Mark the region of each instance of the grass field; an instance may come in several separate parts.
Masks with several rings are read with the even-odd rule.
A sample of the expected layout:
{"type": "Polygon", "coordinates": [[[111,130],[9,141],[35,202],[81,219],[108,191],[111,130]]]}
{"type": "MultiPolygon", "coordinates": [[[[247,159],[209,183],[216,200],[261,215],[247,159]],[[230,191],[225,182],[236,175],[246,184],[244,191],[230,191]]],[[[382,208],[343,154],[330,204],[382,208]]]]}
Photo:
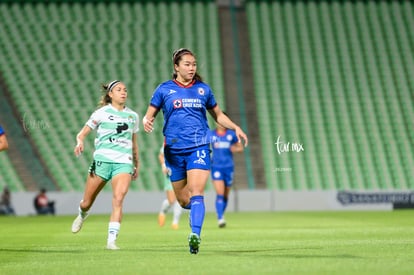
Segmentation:
{"type": "Polygon", "coordinates": [[[181,220],[181,228],[175,231],[167,227],[159,228],[154,214],[125,215],[118,240],[120,251],[109,251],[104,249],[106,244],[108,215],[91,215],[80,232],[75,235],[70,232],[70,226],[74,217],[69,216],[43,217],[0,217],[0,274],[185,274],[414,274],[414,211],[407,210],[388,212],[356,212],[228,213],[226,217],[229,226],[221,230],[217,227],[215,217],[211,212],[207,214],[202,234],[202,241],[199,255],[190,255],[186,240],[189,232],[187,217],[183,216],[181,220]]]}

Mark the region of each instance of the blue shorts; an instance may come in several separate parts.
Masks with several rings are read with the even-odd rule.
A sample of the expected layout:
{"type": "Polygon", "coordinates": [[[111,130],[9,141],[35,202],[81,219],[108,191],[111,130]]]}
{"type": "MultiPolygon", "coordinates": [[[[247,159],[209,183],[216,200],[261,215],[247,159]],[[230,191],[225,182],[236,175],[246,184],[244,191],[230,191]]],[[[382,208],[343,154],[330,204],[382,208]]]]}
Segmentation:
{"type": "Polygon", "coordinates": [[[197,147],[181,149],[172,149],[167,146],[164,149],[165,164],[170,170],[170,178],[172,182],[178,181],[187,178],[187,170],[195,169],[210,170],[211,163],[210,156],[210,148],[209,144],[205,144],[197,147]]]}
{"type": "Polygon", "coordinates": [[[231,187],[233,182],[234,168],[235,167],[212,167],[211,172],[213,181],[214,180],[223,180],[226,187],[231,187]]]}
{"type": "Polygon", "coordinates": [[[116,163],[97,161],[94,160],[89,169],[89,173],[93,173],[100,177],[106,181],[110,180],[111,179],[115,176],[122,173],[133,174],[134,169],[132,164],[122,163],[116,163]]]}

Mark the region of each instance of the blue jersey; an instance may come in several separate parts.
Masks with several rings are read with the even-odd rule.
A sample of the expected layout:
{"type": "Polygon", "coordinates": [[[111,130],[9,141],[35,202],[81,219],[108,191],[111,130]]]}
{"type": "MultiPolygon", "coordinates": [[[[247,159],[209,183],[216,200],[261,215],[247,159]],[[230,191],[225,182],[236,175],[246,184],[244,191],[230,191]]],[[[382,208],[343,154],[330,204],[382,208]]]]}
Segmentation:
{"type": "Polygon", "coordinates": [[[0,126],[0,136],[4,134],[5,134],[5,132],[1,125],[0,126]]]}
{"type": "Polygon", "coordinates": [[[178,149],[191,148],[210,143],[208,135],[210,133],[206,114],[206,110],[214,108],[217,104],[213,93],[208,85],[200,81],[196,81],[189,85],[185,86],[173,80],[169,80],[159,85],[154,92],[150,102],[151,106],[162,110],[164,117],[164,122],[163,133],[165,137],[165,145],[171,148],[178,149]]]}
{"type": "Polygon", "coordinates": [[[212,147],[212,167],[233,167],[234,165],[233,159],[233,155],[230,149],[232,145],[238,142],[238,139],[236,135],[235,131],[227,129],[224,134],[218,134],[216,130],[211,131],[212,147]]]}

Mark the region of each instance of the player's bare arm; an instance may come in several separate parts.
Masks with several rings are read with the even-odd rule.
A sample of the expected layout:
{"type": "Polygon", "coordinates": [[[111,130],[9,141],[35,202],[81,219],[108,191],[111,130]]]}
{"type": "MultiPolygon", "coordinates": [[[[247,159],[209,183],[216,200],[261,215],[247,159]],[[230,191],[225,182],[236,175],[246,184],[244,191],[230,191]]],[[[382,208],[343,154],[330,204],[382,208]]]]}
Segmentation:
{"type": "Polygon", "coordinates": [[[241,128],[236,124],[227,116],[223,113],[219,106],[216,106],[216,107],[210,110],[209,111],[209,112],[216,121],[216,122],[220,124],[224,127],[235,131],[239,141],[240,142],[244,141],[244,146],[247,147],[248,145],[248,140],[247,136],[241,128]]]}
{"type": "Polygon", "coordinates": [[[85,125],[77,135],[76,137],[76,141],[77,143],[74,149],[74,152],[76,156],[80,156],[84,150],[84,140],[89,133],[90,133],[92,129],[88,126],[85,125]]]}
{"type": "Polygon", "coordinates": [[[139,170],[139,152],[137,140],[137,134],[135,133],[133,133],[132,137],[132,141],[133,147],[132,145],[133,155],[133,159],[134,171],[132,177],[135,181],[136,178],[138,178],[139,170]]]}
{"type": "Polygon", "coordinates": [[[150,133],[153,131],[154,127],[153,128],[155,118],[159,110],[153,106],[149,106],[145,115],[142,120],[145,132],[150,133]]]}

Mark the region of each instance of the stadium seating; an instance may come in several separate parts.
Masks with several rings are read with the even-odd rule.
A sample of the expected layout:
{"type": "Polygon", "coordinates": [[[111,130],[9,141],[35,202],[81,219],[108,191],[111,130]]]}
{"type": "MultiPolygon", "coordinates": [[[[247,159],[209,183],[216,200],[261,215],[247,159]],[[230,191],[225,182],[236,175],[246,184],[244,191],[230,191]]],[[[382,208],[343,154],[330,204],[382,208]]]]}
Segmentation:
{"type": "MultiPolygon", "coordinates": [[[[394,190],[414,188],[414,132],[411,128],[414,115],[414,30],[414,4],[410,1],[296,1],[246,0],[245,5],[247,16],[259,127],[267,187],[273,190],[394,190]],[[292,143],[302,144],[306,151],[278,153],[277,140],[292,150],[292,143]]],[[[30,137],[39,149],[44,161],[53,173],[54,178],[62,191],[81,190],[93,150],[93,138],[89,137],[85,154],[77,160],[72,152],[77,132],[97,105],[100,95],[100,84],[115,78],[125,81],[129,90],[129,106],[143,116],[153,90],[159,82],[171,76],[170,54],[174,48],[189,47],[197,53],[201,74],[213,88],[220,103],[224,107],[223,76],[221,65],[218,13],[215,1],[69,1],[36,3],[22,0],[0,3],[0,38],[0,50],[2,54],[1,69],[18,111],[43,124],[47,131],[32,131],[30,137]],[[189,28],[197,35],[180,35],[189,28]]],[[[153,135],[140,132],[138,137],[141,157],[141,172],[139,180],[132,185],[132,190],[160,190],[162,181],[157,158],[158,151],[162,141],[160,117],[153,135]]],[[[0,181],[14,181],[18,178],[4,154],[0,159],[0,181]]],[[[24,186],[15,186],[13,190],[22,190],[24,186]]]]}
{"type": "MultiPolygon", "coordinates": [[[[129,106],[143,116],[153,91],[160,82],[169,79],[172,71],[171,54],[174,49],[181,47],[191,48],[200,60],[199,71],[216,92],[218,99],[223,99],[223,83],[221,67],[217,12],[214,1],[154,2],[150,1],[134,2],[123,1],[107,3],[100,2],[64,1],[60,3],[31,3],[22,1],[21,3],[0,4],[0,36],[9,38],[0,40],[0,49],[6,58],[1,62],[6,82],[20,113],[29,113],[33,120],[47,125],[47,131],[32,131],[30,135],[40,152],[54,179],[62,191],[82,190],[93,148],[93,137],[88,137],[85,153],[79,159],[73,156],[76,135],[96,107],[101,96],[100,85],[113,79],[120,79],[125,82],[129,91],[129,106]],[[195,37],[178,35],[190,27],[198,31],[195,37]],[[180,13],[192,16],[175,16],[180,13]]],[[[162,115],[159,116],[155,132],[149,136],[142,129],[138,137],[141,157],[140,178],[131,185],[132,190],[160,190],[162,180],[157,157],[162,141],[162,115]]]]}
{"type": "Polygon", "coordinates": [[[263,150],[268,188],[284,190],[358,190],[362,189],[371,190],[412,189],[414,185],[413,168],[413,132],[411,128],[414,108],[412,99],[414,67],[413,60],[413,24],[412,3],[393,1],[334,1],[330,2],[324,1],[247,1],[246,6],[253,64],[256,96],[259,112],[260,129],[262,144],[267,150],[263,150]],[[279,135],[287,142],[303,141],[305,152],[279,154],[274,143],[279,135]],[[286,173],[282,168],[291,168],[286,173]]]}

